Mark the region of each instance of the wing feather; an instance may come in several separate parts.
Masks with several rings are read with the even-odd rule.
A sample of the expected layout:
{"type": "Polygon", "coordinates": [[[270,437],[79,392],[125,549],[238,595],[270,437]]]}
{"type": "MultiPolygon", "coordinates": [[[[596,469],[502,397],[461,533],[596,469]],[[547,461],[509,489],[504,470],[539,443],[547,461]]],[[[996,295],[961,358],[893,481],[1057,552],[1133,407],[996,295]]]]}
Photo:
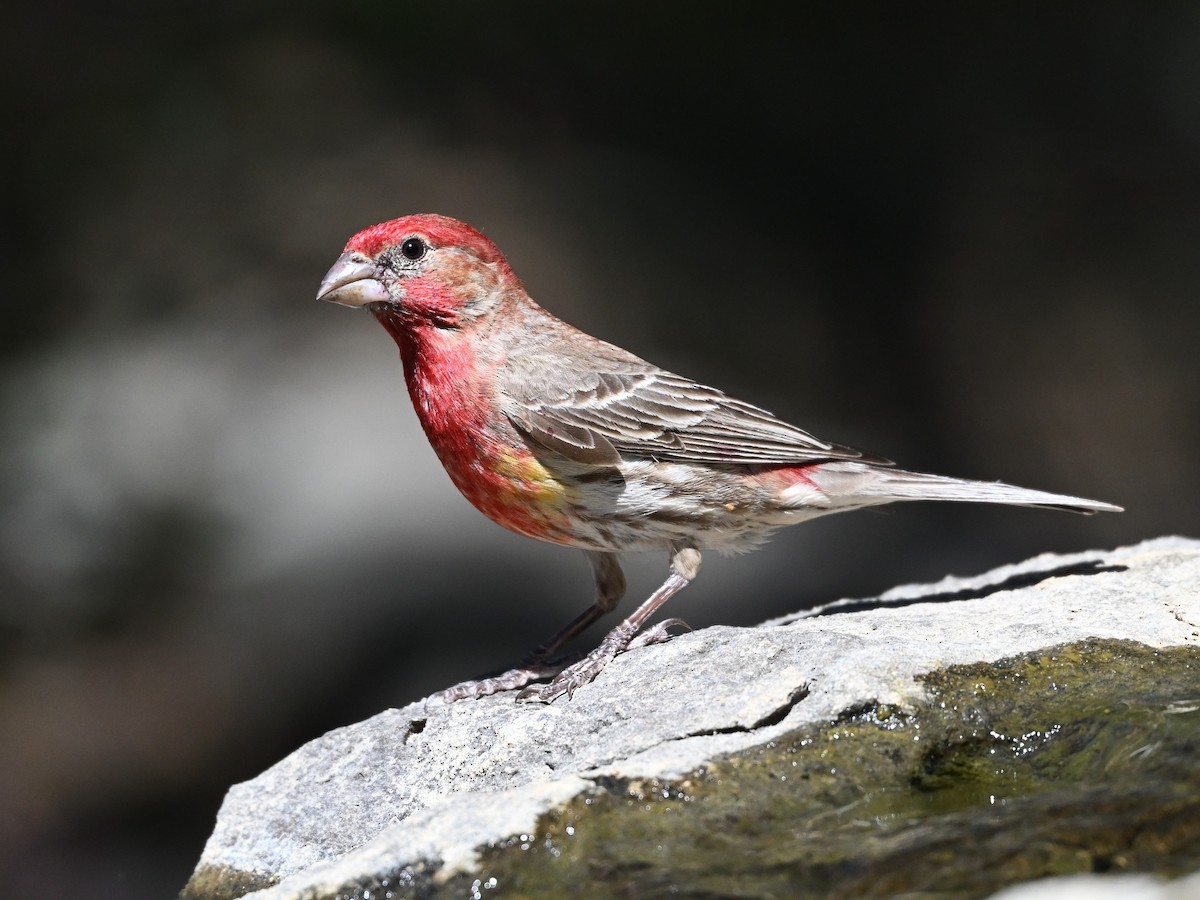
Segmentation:
{"type": "Polygon", "coordinates": [[[613,346],[597,341],[580,365],[565,365],[562,360],[578,358],[580,348],[573,342],[568,353],[552,347],[511,359],[501,371],[500,385],[505,411],[512,422],[532,440],[571,459],[591,465],[615,465],[622,456],[726,464],[803,464],[832,459],[858,459],[882,464],[888,461],[842,446],[825,442],[753,405],[731,397],[718,390],[658,368],[613,346]]]}

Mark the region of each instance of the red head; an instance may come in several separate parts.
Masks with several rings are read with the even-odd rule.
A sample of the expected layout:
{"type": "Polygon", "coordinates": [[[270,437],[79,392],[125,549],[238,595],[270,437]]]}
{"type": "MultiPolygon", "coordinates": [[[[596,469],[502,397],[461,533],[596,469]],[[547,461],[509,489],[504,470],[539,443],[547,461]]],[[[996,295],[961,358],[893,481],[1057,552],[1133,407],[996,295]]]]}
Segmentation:
{"type": "Polygon", "coordinates": [[[362,230],[351,238],[344,249],[349,252],[358,252],[370,257],[375,257],[383,250],[400,244],[409,237],[423,238],[431,247],[455,246],[471,252],[480,259],[489,263],[504,262],[504,257],[494,243],[473,227],[452,218],[435,214],[413,214],[378,224],[362,230]]]}
{"type": "Polygon", "coordinates": [[[498,247],[477,230],[452,218],[431,214],[418,214],[399,218],[364,229],[349,240],[343,254],[323,281],[317,298],[350,306],[371,308],[378,316],[398,315],[410,325],[430,324],[445,327],[459,327],[489,309],[499,291],[518,282],[498,247]]]}

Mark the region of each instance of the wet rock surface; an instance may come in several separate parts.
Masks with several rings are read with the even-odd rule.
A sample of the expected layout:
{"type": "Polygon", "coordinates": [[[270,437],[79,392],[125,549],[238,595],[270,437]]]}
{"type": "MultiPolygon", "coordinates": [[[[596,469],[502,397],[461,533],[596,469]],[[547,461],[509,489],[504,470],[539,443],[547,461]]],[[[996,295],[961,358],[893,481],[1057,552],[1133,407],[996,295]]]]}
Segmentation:
{"type": "Polygon", "coordinates": [[[1076,872],[1153,872],[1173,877],[1200,868],[1200,782],[1193,763],[1200,740],[1200,541],[1167,538],[1109,552],[1040,557],[973,578],[900,588],[869,601],[847,601],[754,628],[712,628],[624,654],[568,702],[517,705],[509,694],[441,707],[414,704],[329,733],[229,793],[185,897],[236,897],[261,887],[260,898],[616,893],[766,896],[807,890],[829,896],[984,896],[1005,885],[1076,872]]]}

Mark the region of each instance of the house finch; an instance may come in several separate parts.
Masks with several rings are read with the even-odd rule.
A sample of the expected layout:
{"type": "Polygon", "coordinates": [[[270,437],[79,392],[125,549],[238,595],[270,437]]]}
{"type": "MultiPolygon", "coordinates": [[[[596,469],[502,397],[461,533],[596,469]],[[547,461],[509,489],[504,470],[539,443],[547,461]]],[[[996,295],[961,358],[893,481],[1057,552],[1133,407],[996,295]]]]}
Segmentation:
{"type": "Polygon", "coordinates": [[[584,550],[595,574],[595,603],[533,652],[521,666],[495,678],[465,683],[442,693],[447,701],[530,685],[518,696],[548,702],[591,681],[612,658],[631,645],[663,639],[674,619],[637,636],[657,608],[697,577],[702,550],[745,551],[762,542],[776,529],[827,514],[907,500],[973,501],[1049,507],[1084,513],[1121,508],[1106,503],[1011,486],[898,470],[886,460],[821,440],[755,406],[670,372],[566,324],[534,303],[495,244],[466,224],[439,215],[411,215],[368,228],[353,236],[321,285],[317,298],[370,310],[398,344],[409,393],[425,433],[455,486],[488,518],[522,535],[584,550]],[[626,588],[618,552],[667,550],[671,571],[665,582],[590,653],[569,664],[555,657],[569,641],[617,605],[626,588]]]}

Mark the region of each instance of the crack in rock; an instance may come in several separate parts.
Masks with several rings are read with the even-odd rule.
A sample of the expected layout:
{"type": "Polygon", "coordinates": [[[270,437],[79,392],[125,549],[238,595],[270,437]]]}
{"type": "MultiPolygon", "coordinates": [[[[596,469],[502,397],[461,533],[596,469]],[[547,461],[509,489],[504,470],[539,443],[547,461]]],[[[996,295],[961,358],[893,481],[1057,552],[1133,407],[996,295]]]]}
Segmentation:
{"type": "Polygon", "coordinates": [[[799,703],[809,696],[809,688],[807,684],[801,684],[790,692],[786,701],[780,706],[748,725],[732,725],[711,729],[699,730],[682,735],[674,740],[729,734],[739,734],[750,733],[766,727],[770,727],[781,723],[799,703]]]}

